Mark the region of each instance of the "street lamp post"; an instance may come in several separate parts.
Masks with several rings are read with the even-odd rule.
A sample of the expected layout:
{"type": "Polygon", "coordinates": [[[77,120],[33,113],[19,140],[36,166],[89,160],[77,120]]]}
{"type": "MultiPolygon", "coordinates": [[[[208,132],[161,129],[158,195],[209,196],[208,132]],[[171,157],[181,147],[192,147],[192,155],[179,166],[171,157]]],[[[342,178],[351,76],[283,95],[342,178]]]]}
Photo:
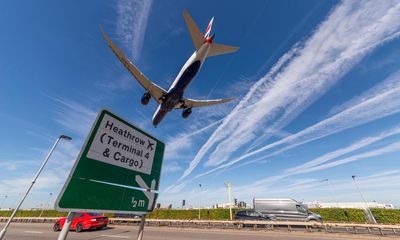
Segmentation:
{"type": "MultiPolygon", "coordinates": [[[[199,209],[198,218],[200,221],[201,217],[201,209],[200,196],[199,197],[199,209]]],[[[199,186],[199,190],[201,196],[201,189],[202,185],[200,183],[199,186]]]]}
{"type": "Polygon", "coordinates": [[[40,174],[48,161],[55,148],[61,139],[66,140],[71,140],[72,138],[68,136],[64,135],[60,135],[55,142],[52,147],[41,166],[38,171],[36,175],[32,181],[31,184],[19,203],[8,220],[6,224],[0,233],[0,240],[2,240],[6,232],[9,225],[27,196],[31,189],[35,183],[40,174]]]}
{"type": "Polygon", "coordinates": [[[325,180],[321,180],[321,182],[325,182],[326,181],[329,187],[330,193],[331,193],[331,197],[335,204],[338,209],[339,206],[338,201],[337,201],[333,191],[333,189],[329,181],[329,179],[323,179],[325,180]]]}
{"type": "Polygon", "coordinates": [[[367,202],[364,197],[359,187],[355,178],[357,177],[354,175],[352,175],[352,178],[355,185],[359,193],[365,204],[367,213],[368,213],[371,223],[372,222],[376,224],[377,223],[376,220],[373,215],[368,206],[367,202]]]}
{"type": "Polygon", "coordinates": [[[46,207],[48,207],[52,196],[52,192],[51,194],[50,192],[49,197],[46,203],[43,207],[41,212],[39,216],[39,219],[41,217],[46,207]]]}
{"type": "Polygon", "coordinates": [[[231,190],[232,186],[230,182],[225,182],[224,184],[228,191],[229,208],[230,210],[230,220],[232,220],[232,207],[231,194],[231,190]]]}

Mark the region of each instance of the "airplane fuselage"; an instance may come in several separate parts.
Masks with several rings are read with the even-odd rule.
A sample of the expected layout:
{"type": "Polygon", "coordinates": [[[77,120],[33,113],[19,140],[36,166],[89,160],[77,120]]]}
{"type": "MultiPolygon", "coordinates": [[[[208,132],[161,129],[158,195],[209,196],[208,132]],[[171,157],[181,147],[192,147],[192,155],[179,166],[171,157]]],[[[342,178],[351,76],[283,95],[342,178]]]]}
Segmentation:
{"type": "Polygon", "coordinates": [[[184,103],[182,101],[185,89],[186,89],[195,77],[203,64],[207,56],[211,46],[212,42],[206,42],[197,50],[196,50],[186,62],[182,68],[172,84],[167,93],[163,98],[161,103],[154,114],[152,120],[153,125],[156,126],[160,123],[167,113],[174,109],[178,105],[184,103]]]}

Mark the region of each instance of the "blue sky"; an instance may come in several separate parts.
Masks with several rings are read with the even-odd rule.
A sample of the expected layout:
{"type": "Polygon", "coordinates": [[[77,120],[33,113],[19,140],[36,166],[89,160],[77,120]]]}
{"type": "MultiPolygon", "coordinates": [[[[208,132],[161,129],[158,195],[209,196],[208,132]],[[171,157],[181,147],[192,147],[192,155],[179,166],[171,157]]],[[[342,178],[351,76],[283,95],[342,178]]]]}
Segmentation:
{"type": "Polygon", "coordinates": [[[290,197],[304,201],[333,202],[327,183],[319,181],[329,178],[337,201],[361,201],[350,176],[357,175],[358,182],[367,200],[393,203],[399,206],[400,164],[400,4],[396,1],[253,1],[249,4],[242,1],[123,1],[1,1],[0,27],[2,34],[0,49],[0,131],[0,207],[13,207],[22,195],[57,136],[68,133],[74,140],[60,144],[23,207],[38,207],[47,201],[49,194],[58,195],[99,109],[107,108],[167,143],[161,180],[159,202],[179,206],[184,198],[189,206],[207,206],[228,201],[224,181],[233,182],[233,197],[249,202],[255,197],[290,197]],[[201,29],[205,29],[211,17],[215,16],[213,31],[217,42],[241,47],[238,53],[208,58],[199,74],[185,93],[187,97],[200,99],[236,97],[232,103],[195,110],[188,119],[182,119],[180,111],[171,112],[157,129],[152,127],[151,118],[157,106],[153,100],[148,106],[142,106],[139,101],[144,91],[111,52],[99,31],[100,24],[111,38],[150,79],[164,88],[168,87],[194,49],[182,17],[183,9],[187,9],[201,29]]]}

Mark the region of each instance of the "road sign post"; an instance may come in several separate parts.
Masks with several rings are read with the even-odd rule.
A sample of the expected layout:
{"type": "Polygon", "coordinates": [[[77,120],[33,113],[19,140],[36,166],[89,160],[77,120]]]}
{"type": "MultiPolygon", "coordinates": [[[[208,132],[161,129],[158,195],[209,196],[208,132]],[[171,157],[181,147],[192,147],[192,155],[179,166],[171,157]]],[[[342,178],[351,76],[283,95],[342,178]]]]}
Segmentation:
{"type": "Polygon", "coordinates": [[[140,223],[138,235],[137,240],[142,240],[143,235],[144,231],[145,220],[146,216],[144,213],[141,218],[141,223],[140,223]]]}
{"type": "Polygon", "coordinates": [[[75,214],[74,212],[69,212],[69,214],[68,214],[66,222],[65,222],[60,234],[59,235],[58,239],[56,240],[65,240],[67,236],[75,214]]]}
{"type": "Polygon", "coordinates": [[[157,198],[164,148],[164,143],[147,133],[112,113],[103,109],[98,115],[75,163],[55,203],[55,210],[69,212],[88,211],[130,213],[145,214],[152,211],[157,198]]]}

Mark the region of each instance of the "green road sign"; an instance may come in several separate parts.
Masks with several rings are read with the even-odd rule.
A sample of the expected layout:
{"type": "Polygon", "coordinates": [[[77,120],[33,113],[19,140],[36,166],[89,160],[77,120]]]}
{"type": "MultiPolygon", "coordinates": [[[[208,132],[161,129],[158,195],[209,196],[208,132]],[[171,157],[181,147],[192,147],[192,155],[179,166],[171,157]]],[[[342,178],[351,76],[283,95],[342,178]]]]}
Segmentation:
{"type": "Polygon", "coordinates": [[[164,144],[160,141],[110,112],[103,109],[99,114],[73,167],[70,174],[55,203],[55,208],[60,211],[68,211],[72,212],[81,211],[124,212],[148,213],[152,211],[158,195],[156,191],[158,190],[164,149],[164,144]]]}

